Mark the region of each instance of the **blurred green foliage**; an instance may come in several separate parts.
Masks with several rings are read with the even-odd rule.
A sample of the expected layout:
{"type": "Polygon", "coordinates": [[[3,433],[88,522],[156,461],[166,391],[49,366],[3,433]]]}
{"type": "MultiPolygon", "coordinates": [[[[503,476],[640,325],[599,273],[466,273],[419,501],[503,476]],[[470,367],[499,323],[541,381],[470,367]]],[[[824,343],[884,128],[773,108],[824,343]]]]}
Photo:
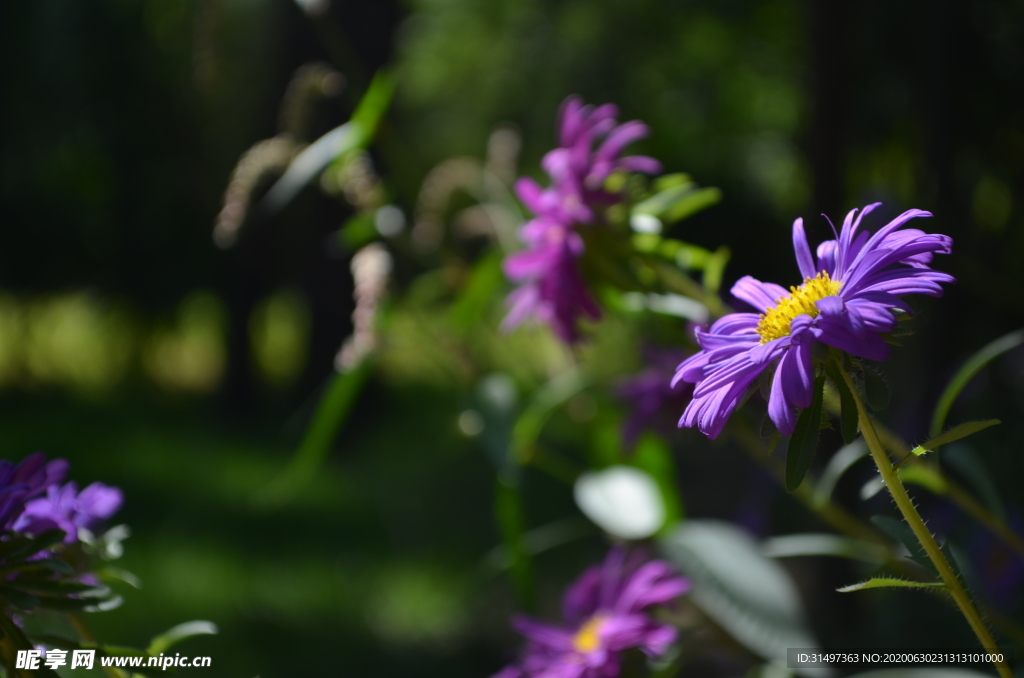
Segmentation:
{"type": "MultiPolygon", "coordinates": [[[[480,257],[471,206],[509,199],[456,174],[435,216],[445,230],[443,247],[397,251],[394,300],[379,361],[322,468],[290,503],[272,508],[258,500],[282,475],[333,369],[335,351],[351,330],[350,251],[337,232],[364,208],[339,186],[308,189],[274,220],[256,225],[234,251],[215,248],[210,235],[233,167],[246,149],[281,132],[278,112],[293,71],[312,60],[328,62],[348,79],[345,91],[310,106],[305,143],[346,121],[379,67],[393,66],[397,92],[370,154],[356,163],[375,201],[386,195],[414,225],[423,215],[428,176],[447,161],[483,158],[496,130],[515,130],[524,145],[504,169],[532,176],[552,140],[558,102],[575,91],[593,102],[612,101],[654,130],[637,148],[722,190],[722,203],[669,229],[704,259],[732,254],[721,289],[743,274],[796,283],[787,228],[800,215],[817,241],[830,232],[819,211],[836,220],[850,207],[881,198],[890,214],[912,206],[936,212],[934,230],[955,236],[955,254],[942,263],[960,280],[943,302],[921,302],[915,330],[886,368],[898,408],[886,413],[897,432],[915,443],[926,439],[930,409],[956,365],[989,340],[1024,325],[1019,268],[1024,252],[1020,191],[1024,177],[1024,8],[1011,1],[862,3],[559,0],[422,0],[329,4],[325,14],[307,14],[291,0],[7,1],[0,13],[0,457],[17,460],[35,449],[71,459],[76,479],[120,485],[127,495],[123,518],[133,529],[122,564],[144,582],[121,609],[89,618],[104,640],[139,646],[182,619],[211,619],[222,634],[187,641],[190,654],[211,654],[217,675],[489,675],[508,657],[507,615],[517,604],[496,552],[502,539],[490,513],[503,453],[489,436],[504,420],[491,406],[507,394],[516,408],[576,361],[587,366],[588,386],[544,415],[542,444],[569,472],[595,454],[622,455],[614,425],[623,413],[608,393],[617,378],[641,368],[640,340],[671,341],[642,314],[609,316],[576,356],[543,333],[498,333],[504,284],[494,255],[480,257]]],[[[732,448],[685,432],[671,440],[674,465],[642,447],[634,462],[677,477],[688,515],[731,519],[763,534],[820,529],[820,524],[732,448]]],[[[885,645],[891,637],[968,646],[940,602],[867,594],[839,599],[830,591],[857,578],[855,564],[809,559],[791,565],[816,631],[827,645],[885,645]]],[[[954,406],[958,421],[998,417],[1007,423],[971,442],[1005,497],[1012,497],[1024,465],[1010,443],[1023,435],[1024,381],[1019,350],[980,373],[954,406]]],[[[572,537],[534,557],[540,611],[551,613],[561,587],[602,550],[599,537],[569,531],[572,537]]],[[[565,486],[532,469],[519,480],[526,533],[578,515],[565,486]]],[[[992,578],[1014,570],[977,538],[975,526],[938,498],[925,498],[935,524],[978,551],[992,578]]],[[[1020,588],[983,591],[1007,610],[1020,610],[1020,588]]],[[[853,500],[866,475],[851,471],[836,493],[853,500]]]]}

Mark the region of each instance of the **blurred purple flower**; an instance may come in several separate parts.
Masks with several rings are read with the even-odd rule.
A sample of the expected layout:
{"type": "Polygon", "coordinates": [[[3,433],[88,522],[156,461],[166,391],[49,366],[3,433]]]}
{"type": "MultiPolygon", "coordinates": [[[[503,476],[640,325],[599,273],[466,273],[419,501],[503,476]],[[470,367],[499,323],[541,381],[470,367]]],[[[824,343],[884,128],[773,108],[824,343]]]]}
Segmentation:
{"type": "Polygon", "coordinates": [[[120,489],[97,482],[86,487],[79,493],[75,482],[70,482],[62,487],[58,484],[48,486],[46,496],[31,501],[26,504],[24,511],[13,525],[15,531],[35,535],[51,529],[61,529],[65,531],[65,543],[74,543],[78,538],[79,528],[92,529],[98,524],[118,511],[123,502],[123,495],[120,489]]]}
{"type": "Polygon", "coordinates": [[[629,414],[621,429],[625,447],[632,449],[643,432],[650,430],[661,432],[671,432],[675,417],[666,415],[672,410],[685,405],[692,395],[692,386],[688,384],[672,384],[671,379],[681,362],[686,359],[687,353],[679,349],[653,346],[646,346],[643,351],[643,362],[648,366],[641,371],[620,380],[615,387],[615,394],[629,406],[629,414]]]}
{"type": "Polygon", "coordinates": [[[576,261],[584,252],[583,240],[575,230],[577,226],[597,222],[595,207],[612,205],[622,200],[622,196],[606,191],[605,180],[617,171],[659,172],[660,163],[646,156],[619,157],[626,145],[647,135],[650,128],[638,121],[616,124],[617,109],[612,103],[597,107],[585,106],[577,96],[570,96],[559,111],[558,133],[560,146],[545,155],[541,164],[551,179],[551,186],[546,189],[530,178],[520,178],[515,185],[521,201],[537,216],[521,228],[520,236],[528,248],[505,259],[504,270],[510,280],[521,286],[509,296],[510,311],[502,326],[510,330],[530,317],[547,324],[567,344],[580,340],[576,322],[583,315],[596,319],[601,314],[576,267],[576,261]]]}
{"type": "Polygon", "coordinates": [[[910,311],[899,296],[913,293],[941,297],[941,284],[954,282],[952,276],[928,268],[934,253],[948,254],[953,244],[950,237],[901,227],[912,218],[932,216],[921,210],[908,210],[872,235],[859,229],[863,217],[878,207],[878,203],[849,212],[837,237],[819,244],[815,261],[800,218],[793,224],[793,243],[803,284],[787,289],[744,276],[732,287],[732,295],[755,308],[759,313],[735,313],[718,320],[707,333],[699,332],[696,337],[702,350],[681,364],[672,383],[683,381],[696,384],[693,397],[678,426],[696,427],[711,438],[717,437],[749,387],[770,364],[777,361],[769,398],[769,415],[781,434],[792,434],[797,421],[796,409],[812,405],[814,373],[811,350],[819,342],[867,360],[885,360],[889,349],[881,334],[896,329],[895,309],[910,311]]]}
{"type": "Polygon", "coordinates": [[[0,529],[10,529],[21,514],[27,501],[45,491],[47,487],[63,480],[69,466],[67,460],[57,459],[47,462],[44,453],[34,453],[15,465],[5,460],[0,460],[0,529]]]}
{"type": "Polygon", "coordinates": [[[666,562],[659,560],[645,562],[634,555],[630,558],[622,549],[612,549],[603,564],[588,569],[567,591],[563,601],[564,626],[547,625],[522,617],[513,619],[513,627],[528,640],[521,661],[502,670],[493,678],[612,678],[620,672],[622,652],[637,647],[650,656],[660,656],[676,638],[676,628],[656,621],[646,612],[651,607],[671,602],[689,589],[689,581],[677,575],[666,562]]]}

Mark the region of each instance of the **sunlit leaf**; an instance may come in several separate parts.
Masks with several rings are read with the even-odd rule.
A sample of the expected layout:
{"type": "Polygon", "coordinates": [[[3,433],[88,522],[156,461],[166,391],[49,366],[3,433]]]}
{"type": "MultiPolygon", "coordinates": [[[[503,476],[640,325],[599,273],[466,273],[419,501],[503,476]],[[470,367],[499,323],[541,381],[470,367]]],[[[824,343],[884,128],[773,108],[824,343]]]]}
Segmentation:
{"type": "Polygon", "coordinates": [[[650,215],[656,217],[666,225],[671,225],[715,204],[721,200],[722,194],[718,188],[698,188],[692,181],[667,187],[653,196],[634,206],[632,213],[636,215],[650,215]]]}
{"type": "Polygon", "coordinates": [[[957,441],[987,428],[1001,423],[1001,421],[996,419],[990,420],[964,422],[933,438],[917,446],[912,450],[913,454],[920,456],[927,452],[936,450],[940,446],[957,441]]]}
{"type": "Polygon", "coordinates": [[[883,578],[874,578],[860,583],[847,586],[837,589],[838,592],[844,593],[877,588],[914,588],[937,589],[945,589],[945,584],[941,582],[919,582],[906,580],[895,578],[883,578]]]}
{"type": "Polygon", "coordinates": [[[945,478],[937,471],[928,465],[918,464],[899,467],[898,474],[901,480],[905,483],[911,483],[921,486],[938,495],[943,495],[947,493],[949,485],[945,478]]]}
{"type": "Polygon", "coordinates": [[[256,210],[262,214],[275,214],[291,202],[301,190],[311,182],[333,161],[346,153],[365,146],[373,138],[380,119],[390,102],[395,83],[388,73],[382,71],[375,76],[350,121],[332,130],[315,141],[298,155],[257,205],[256,210]]]}
{"type": "Polygon", "coordinates": [[[150,644],[146,651],[151,655],[155,656],[165,652],[174,645],[186,639],[201,635],[214,635],[218,634],[218,628],[213,622],[201,620],[195,620],[177,625],[152,639],[150,644]]]}

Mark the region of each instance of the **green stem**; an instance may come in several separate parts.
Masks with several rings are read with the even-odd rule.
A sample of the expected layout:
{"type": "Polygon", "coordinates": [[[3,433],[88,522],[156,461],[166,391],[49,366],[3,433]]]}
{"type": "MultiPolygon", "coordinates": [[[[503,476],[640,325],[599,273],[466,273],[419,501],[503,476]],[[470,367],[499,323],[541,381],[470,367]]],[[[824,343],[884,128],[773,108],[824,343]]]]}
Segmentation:
{"type": "MultiPolygon", "coordinates": [[[[949,592],[985,650],[989,652],[998,652],[998,647],[990,632],[946,558],[915,507],[884,449],[862,400],[848,372],[841,368],[842,375],[853,395],[857,408],[860,428],[873,458],[886,486],[902,514],[935,567],[949,592]]],[[[1014,678],[1005,661],[994,663],[1001,678],[1014,678]]]]}

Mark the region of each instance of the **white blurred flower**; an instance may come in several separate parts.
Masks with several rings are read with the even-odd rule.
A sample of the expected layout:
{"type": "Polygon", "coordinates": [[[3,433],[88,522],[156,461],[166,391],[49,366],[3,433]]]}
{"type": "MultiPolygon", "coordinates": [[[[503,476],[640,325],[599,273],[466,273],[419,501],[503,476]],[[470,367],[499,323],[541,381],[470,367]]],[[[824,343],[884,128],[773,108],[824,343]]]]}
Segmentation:
{"type": "Polygon", "coordinates": [[[625,466],[614,466],[603,470],[584,472],[576,482],[574,492],[576,503],[584,514],[605,531],[614,536],[625,539],[643,539],[656,533],[664,524],[666,517],[664,502],[658,486],[650,475],[636,468],[625,466]]]}

